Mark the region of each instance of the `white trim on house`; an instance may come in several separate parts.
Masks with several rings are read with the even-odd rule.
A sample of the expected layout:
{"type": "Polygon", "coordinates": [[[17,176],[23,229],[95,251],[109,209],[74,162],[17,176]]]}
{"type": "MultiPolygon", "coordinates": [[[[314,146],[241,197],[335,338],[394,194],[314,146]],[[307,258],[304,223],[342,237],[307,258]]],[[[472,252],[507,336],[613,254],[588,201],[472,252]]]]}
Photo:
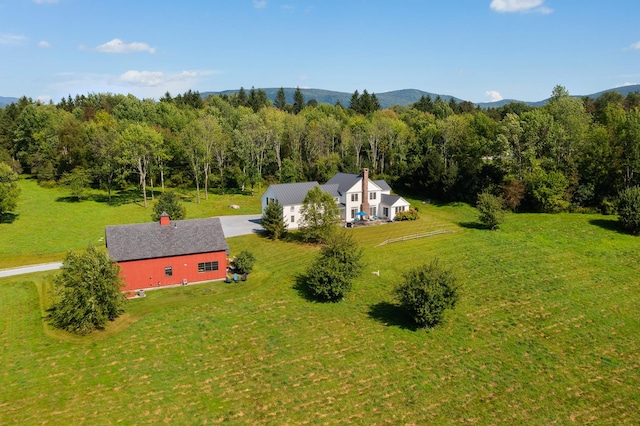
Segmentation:
{"type": "MultiPolygon", "coordinates": [[[[329,193],[335,198],[340,210],[341,219],[347,222],[354,222],[360,218],[357,214],[362,206],[362,175],[339,173],[322,186],[317,182],[307,182],[270,185],[261,197],[262,210],[263,214],[269,202],[277,199],[283,207],[283,219],[287,224],[289,229],[298,229],[301,218],[300,212],[305,196],[310,189],[319,185],[324,191],[329,193]]],[[[375,181],[368,179],[368,191],[367,195],[369,206],[368,216],[390,220],[394,219],[397,212],[409,209],[409,203],[400,196],[390,194],[390,187],[383,180],[375,181]]]]}

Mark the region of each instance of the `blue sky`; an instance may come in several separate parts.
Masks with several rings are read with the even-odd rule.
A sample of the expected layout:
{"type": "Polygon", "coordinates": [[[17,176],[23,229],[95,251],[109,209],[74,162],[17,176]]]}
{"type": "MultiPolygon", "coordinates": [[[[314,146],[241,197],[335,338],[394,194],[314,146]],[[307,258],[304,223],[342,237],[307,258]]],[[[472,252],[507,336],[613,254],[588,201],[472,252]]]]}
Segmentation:
{"type": "Polygon", "coordinates": [[[614,87],[640,83],[640,2],[636,0],[311,0],[0,0],[0,95],[58,101],[64,96],[95,92],[130,93],[140,97],[159,98],[168,90],[173,96],[191,89],[202,92],[255,87],[306,87],[350,92],[367,89],[370,93],[412,88],[477,102],[504,99],[535,101],[547,98],[556,84],[562,84],[572,95],[583,95],[614,87]]]}

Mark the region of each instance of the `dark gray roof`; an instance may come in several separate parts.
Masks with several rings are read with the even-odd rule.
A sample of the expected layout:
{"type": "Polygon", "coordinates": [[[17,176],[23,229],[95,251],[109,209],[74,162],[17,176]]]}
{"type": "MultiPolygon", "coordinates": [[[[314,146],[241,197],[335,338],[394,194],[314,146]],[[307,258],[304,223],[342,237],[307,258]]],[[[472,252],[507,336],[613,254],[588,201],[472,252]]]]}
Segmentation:
{"type": "Polygon", "coordinates": [[[375,180],[374,183],[380,187],[382,191],[391,191],[391,187],[383,180],[375,180]]]}
{"type": "Polygon", "coordinates": [[[125,261],[158,258],[219,251],[230,252],[219,218],[208,218],[203,219],[181,220],[171,221],[169,225],[161,226],[159,222],[112,226],[106,226],[106,243],[110,257],[116,261],[125,261]]]}
{"type": "Polygon", "coordinates": [[[409,204],[406,200],[404,200],[401,196],[393,195],[382,194],[381,197],[381,202],[386,205],[391,206],[393,205],[400,200],[404,201],[404,203],[409,204]]]}
{"type": "Polygon", "coordinates": [[[320,186],[323,191],[328,193],[334,197],[339,197],[340,195],[338,191],[338,184],[323,184],[325,185],[320,185],[320,186]]]}
{"type": "Polygon", "coordinates": [[[293,205],[302,204],[305,197],[310,189],[314,187],[319,186],[318,182],[315,181],[311,182],[289,183],[271,185],[271,188],[274,192],[275,197],[281,205],[293,205]]]}
{"type": "Polygon", "coordinates": [[[326,185],[332,185],[337,184],[339,193],[344,194],[359,181],[362,177],[362,175],[358,175],[339,172],[329,180],[326,183],[326,185]]]}

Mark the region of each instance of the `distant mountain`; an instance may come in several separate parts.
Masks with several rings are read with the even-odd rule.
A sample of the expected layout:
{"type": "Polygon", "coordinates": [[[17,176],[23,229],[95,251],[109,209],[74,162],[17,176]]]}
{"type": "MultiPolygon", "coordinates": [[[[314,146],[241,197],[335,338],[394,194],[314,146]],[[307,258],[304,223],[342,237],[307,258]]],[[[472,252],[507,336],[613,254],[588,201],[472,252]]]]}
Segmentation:
{"type": "MultiPolygon", "coordinates": [[[[404,89],[400,90],[379,93],[375,93],[383,109],[396,105],[404,106],[412,104],[416,102],[423,96],[429,96],[434,100],[438,95],[447,103],[453,96],[435,94],[415,89],[404,89]]],[[[306,102],[314,99],[319,103],[324,103],[334,105],[339,101],[342,106],[347,107],[349,106],[353,93],[340,92],[318,89],[300,88],[306,102]]],[[[200,95],[205,98],[211,95],[230,95],[239,91],[237,90],[227,90],[219,92],[204,92],[200,95]]],[[[288,104],[292,104],[296,88],[284,88],[285,96],[288,104]]],[[[276,96],[280,88],[266,88],[263,89],[271,101],[275,101],[276,96]]],[[[458,103],[463,100],[453,97],[458,103]]],[[[250,90],[245,88],[245,92],[248,94],[250,90]]],[[[358,93],[362,95],[363,90],[358,93]]],[[[368,93],[373,95],[373,92],[368,93]]]]}
{"type": "MultiPolygon", "coordinates": [[[[573,95],[570,97],[579,98],[588,97],[592,99],[595,99],[608,92],[617,92],[626,97],[629,93],[640,92],[640,84],[635,85],[630,85],[609,89],[588,95],[573,95]]],[[[493,102],[479,103],[475,104],[482,108],[497,108],[512,102],[522,102],[512,99],[504,99],[504,100],[493,102]]],[[[541,101],[533,102],[523,102],[528,105],[534,107],[540,107],[545,105],[551,98],[548,98],[541,101]]]]}
{"type": "MultiPolygon", "coordinates": [[[[447,103],[452,98],[458,103],[464,100],[449,95],[437,94],[415,89],[405,89],[400,90],[379,93],[375,93],[380,103],[382,108],[388,108],[395,105],[402,106],[410,105],[416,102],[423,96],[430,96],[433,101],[438,96],[447,103]]],[[[344,107],[348,107],[353,93],[339,92],[320,89],[316,89],[300,88],[306,102],[314,98],[319,103],[325,103],[334,105],[339,101],[344,107]]],[[[505,99],[494,102],[485,102],[475,103],[475,105],[485,109],[490,108],[497,108],[513,102],[521,102],[533,107],[539,107],[544,105],[550,100],[548,98],[540,101],[521,101],[513,99],[505,99]]],[[[640,85],[631,85],[610,89],[589,95],[585,95],[594,99],[607,92],[615,91],[625,96],[629,93],[640,92],[640,85]]],[[[200,94],[204,98],[210,95],[231,95],[239,90],[226,90],[219,92],[204,92],[200,94]]],[[[275,100],[279,88],[267,88],[263,89],[271,101],[275,100]]],[[[293,96],[296,88],[284,88],[287,103],[293,104],[293,96]]],[[[584,95],[574,96],[581,99],[584,95]]],[[[248,95],[250,89],[245,89],[248,95]]]]}
{"type": "Polygon", "coordinates": [[[8,97],[1,97],[0,95],[0,108],[2,108],[12,103],[17,103],[19,99],[18,98],[8,97]]]}
{"type": "MultiPolygon", "coordinates": [[[[388,108],[395,105],[402,106],[410,105],[416,102],[423,96],[429,96],[434,101],[438,96],[446,102],[453,98],[458,104],[464,100],[449,95],[437,94],[415,89],[404,89],[379,93],[375,93],[380,103],[382,108],[388,108]]],[[[353,93],[342,92],[319,89],[300,88],[306,102],[314,99],[319,103],[324,103],[334,105],[338,102],[345,107],[349,106],[353,93]]],[[[539,101],[522,101],[511,99],[505,99],[494,102],[482,102],[474,104],[482,108],[497,108],[513,102],[521,102],[534,107],[544,106],[550,98],[539,101]]],[[[615,91],[624,96],[634,92],[640,92],[640,85],[629,85],[606,90],[585,96],[595,99],[605,93],[615,91]]],[[[201,96],[205,98],[211,95],[231,95],[239,90],[226,90],[217,92],[202,92],[201,96]]],[[[14,102],[18,102],[19,98],[9,97],[0,97],[0,108],[14,102]]],[[[275,100],[279,88],[267,88],[263,89],[271,101],[275,100]]],[[[296,88],[284,88],[287,103],[293,104],[293,96],[296,88]]],[[[580,99],[586,95],[572,96],[580,99]]],[[[251,89],[244,89],[248,94],[251,89]]]]}

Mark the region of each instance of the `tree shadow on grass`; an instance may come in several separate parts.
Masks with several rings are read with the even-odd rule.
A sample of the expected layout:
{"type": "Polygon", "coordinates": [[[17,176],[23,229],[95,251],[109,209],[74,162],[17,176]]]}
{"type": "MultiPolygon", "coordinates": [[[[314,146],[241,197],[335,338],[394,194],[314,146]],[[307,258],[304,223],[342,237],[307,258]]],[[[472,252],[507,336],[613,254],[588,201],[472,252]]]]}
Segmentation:
{"type": "Polygon", "coordinates": [[[617,219],[593,219],[588,221],[592,225],[597,226],[606,230],[613,231],[622,234],[630,234],[622,226],[617,219]]]}
{"type": "Polygon", "coordinates": [[[420,328],[405,310],[401,306],[388,302],[381,302],[371,306],[368,313],[370,317],[387,326],[393,326],[413,331],[416,331],[420,328]]]}
{"type": "Polygon", "coordinates": [[[459,226],[467,229],[488,230],[490,229],[483,224],[479,222],[458,222],[459,226]]]}
{"type": "Polygon", "coordinates": [[[5,224],[11,224],[15,222],[19,216],[19,214],[9,213],[11,212],[5,212],[7,213],[0,214],[0,223],[5,224]]]}
{"type": "Polygon", "coordinates": [[[298,292],[299,296],[311,302],[315,302],[317,301],[314,297],[307,283],[307,278],[305,274],[298,274],[295,278],[295,283],[292,288],[298,292]]]}

